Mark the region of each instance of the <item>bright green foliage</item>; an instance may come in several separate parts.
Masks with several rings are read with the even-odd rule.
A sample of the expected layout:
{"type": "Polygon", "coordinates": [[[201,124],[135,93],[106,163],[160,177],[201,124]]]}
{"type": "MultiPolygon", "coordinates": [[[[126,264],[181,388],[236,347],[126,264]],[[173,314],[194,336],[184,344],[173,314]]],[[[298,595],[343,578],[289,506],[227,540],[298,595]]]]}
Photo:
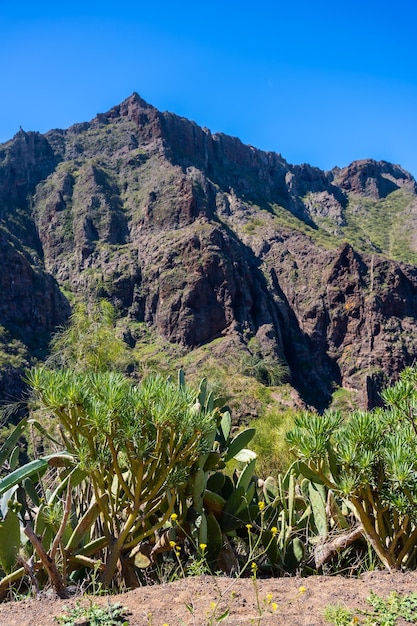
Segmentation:
{"type": "MultiPolygon", "coordinates": [[[[328,605],[324,611],[324,617],[327,622],[336,626],[352,626],[355,622],[353,621],[355,617],[354,612],[342,605],[328,605]]],[[[360,623],[359,622],[356,617],[356,623],[360,623]]]]}
{"type": "Polygon", "coordinates": [[[416,261],[416,255],[412,241],[413,219],[410,207],[413,200],[412,194],[407,190],[403,188],[391,193],[384,198],[376,200],[369,198],[356,196],[351,196],[344,216],[346,223],[341,229],[341,233],[353,244],[356,249],[372,253],[376,250],[382,254],[394,259],[401,260],[414,265],[416,261]]]}
{"type": "MultiPolygon", "coordinates": [[[[25,574],[29,566],[21,567],[16,569],[16,565],[19,560],[24,562],[33,553],[27,549],[28,545],[22,546],[22,540],[33,519],[34,512],[38,506],[37,520],[40,516],[42,509],[46,507],[46,503],[41,503],[37,488],[44,476],[54,468],[60,467],[62,473],[67,476],[62,483],[65,487],[75,470],[68,474],[68,469],[75,464],[72,455],[56,453],[31,461],[20,468],[15,461],[17,447],[13,448],[13,444],[21,435],[24,428],[27,424],[27,420],[22,420],[7,437],[0,450],[0,458],[10,470],[0,481],[0,564],[4,574],[0,581],[0,593],[4,593],[10,584],[21,579],[25,574]],[[7,452],[9,452],[9,458],[7,462],[7,452]]],[[[64,532],[59,532],[62,516],[62,509],[56,529],[49,529],[49,541],[46,545],[46,551],[51,546],[58,533],[58,541],[62,539],[64,532]]],[[[51,503],[61,495],[59,487],[50,498],[51,503]]]]}
{"type": "MultiPolygon", "coordinates": [[[[213,430],[214,419],[212,413],[195,409],[195,396],[189,389],[158,377],[148,378],[138,386],[121,374],[101,372],[52,371],[44,368],[32,369],[27,378],[39,403],[58,422],[66,450],[78,460],[80,469],[87,474],[94,498],[92,512],[84,505],[81,515],[84,530],[89,532],[88,542],[98,542],[98,547],[108,546],[109,550],[105,563],[104,580],[108,585],[114,576],[119,559],[127,556],[131,550],[145,538],[151,536],[167,522],[173,510],[176,498],[184,491],[191,469],[207,446],[206,435],[213,430]],[[101,533],[97,536],[92,533],[94,521],[99,514],[101,533]]],[[[71,551],[84,534],[75,528],[76,536],[65,549],[71,551]]],[[[90,554],[95,554],[93,545],[90,554]]]]}
{"type": "Polygon", "coordinates": [[[289,367],[282,361],[268,356],[264,357],[256,340],[253,339],[248,342],[248,352],[242,360],[242,373],[249,376],[253,376],[257,381],[267,386],[275,386],[280,385],[288,380],[290,373],[289,367]]]}
{"type": "Polygon", "coordinates": [[[292,428],[295,413],[295,410],[275,409],[265,407],[264,414],[253,420],[251,424],[256,428],[256,433],[251,446],[258,456],[257,465],[257,471],[261,476],[276,475],[287,471],[293,460],[293,456],[290,452],[288,443],[286,441],[285,436],[286,432],[292,428]]]}
{"type": "MultiPolygon", "coordinates": [[[[212,430],[207,437],[208,449],[200,455],[183,496],[180,493],[177,508],[180,520],[184,520],[196,545],[207,544],[207,560],[214,570],[220,554],[225,544],[225,537],[233,535],[237,529],[243,527],[258,516],[256,484],[254,476],[255,454],[246,447],[255,434],[254,429],[245,429],[232,436],[231,432],[232,422],[230,413],[222,398],[216,398],[207,388],[207,380],[203,379],[200,386],[196,405],[207,411],[216,411],[217,420],[212,430]],[[232,459],[239,459],[246,464],[239,477],[232,478],[223,471],[232,459]]],[[[180,384],[184,384],[183,375],[180,371],[180,384]]]]}
{"type": "MultiPolygon", "coordinates": [[[[8,433],[0,448],[0,467],[4,466],[5,462],[9,457],[11,452],[15,447],[19,439],[22,435],[25,429],[27,424],[27,420],[23,418],[19,423],[12,431],[8,433]]],[[[7,426],[4,430],[8,431],[7,426]]]]}
{"type": "Polygon", "coordinates": [[[69,611],[66,615],[59,616],[55,618],[58,623],[67,626],[74,626],[82,621],[92,626],[128,626],[129,623],[126,618],[127,609],[123,607],[120,603],[108,604],[105,608],[93,603],[87,606],[83,606],[79,603],[69,611]]]}
{"type": "Polygon", "coordinates": [[[344,420],[339,413],[326,412],[323,416],[305,413],[296,417],[294,429],[286,436],[300,459],[299,470],[307,477],[325,485],[333,492],[346,499],[362,525],[364,534],[382,562],[389,570],[414,565],[417,542],[417,444],[416,426],[414,420],[417,403],[416,370],[405,370],[398,384],[383,394],[388,407],[370,412],[353,411],[344,420]]]}
{"type": "Polygon", "coordinates": [[[318,484],[305,477],[300,484],[296,479],[300,472],[299,463],[294,463],[289,469],[285,475],[279,474],[277,480],[269,476],[263,483],[263,500],[266,506],[261,515],[262,521],[262,542],[265,548],[270,564],[284,571],[292,572],[301,566],[302,562],[309,562],[312,567],[314,562],[309,556],[312,546],[317,546],[319,542],[325,541],[330,532],[342,530],[349,526],[345,517],[337,506],[336,502],[332,502],[332,512],[327,512],[327,505],[331,500],[328,490],[322,484],[318,484]]]}
{"type": "Polygon", "coordinates": [[[396,592],[392,592],[386,599],[371,591],[367,601],[370,603],[374,610],[370,617],[373,620],[371,624],[376,624],[382,626],[393,626],[397,623],[397,619],[401,618],[410,623],[417,623],[417,593],[410,593],[402,596],[396,592]]]}
{"type": "Polygon", "coordinates": [[[385,599],[372,591],[366,601],[372,606],[372,610],[366,611],[360,611],[360,616],[353,611],[342,605],[331,605],[327,606],[324,612],[324,617],[326,621],[335,626],[350,626],[354,624],[365,626],[395,626],[400,618],[408,623],[417,623],[417,593],[410,593],[403,596],[394,591],[385,599]]]}
{"type": "Polygon", "coordinates": [[[55,335],[51,343],[52,356],[51,361],[61,367],[69,367],[85,371],[91,371],[124,370],[128,364],[132,361],[132,357],[127,346],[122,339],[118,337],[116,329],[116,313],[112,304],[105,300],[89,305],[79,303],[75,306],[68,328],[55,335]]]}
{"type": "Polygon", "coordinates": [[[0,522],[0,564],[3,569],[8,575],[16,565],[20,544],[20,526],[18,517],[16,512],[13,508],[9,508],[4,518],[0,522]]]}
{"type": "Polygon", "coordinates": [[[294,472],[290,471],[285,476],[279,475],[277,482],[271,477],[266,479],[263,485],[263,495],[266,508],[262,514],[262,523],[261,538],[271,565],[285,571],[293,572],[297,569],[305,555],[305,543],[306,537],[305,532],[311,513],[307,501],[301,496],[297,496],[294,472]]]}
{"type": "MultiPolygon", "coordinates": [[[[296,479],[300,473],[299,462],[293,464],[285,475],[278,475],[277,480],[270,476],[264,481],[258,479],[255,473],[256,455],[246,448],[255,433],[253,429],[245,429],[231,437],[231,419],[229,411],[222,407],[218,413],[217,426],[209,438],[212,447],[211,452],[201,454],[196,469],[190,476],[187,489],[177,507],[178,521],[174,527],[179,538],[183,529],[192,537],[195,546],[202,544],[207,545],[206,560],[214,571],[221,561],[223,568],[225,560],[233,572],[237,566],[236,559],[222,559],[224,552],[230,552],[230,541],[238,537],[246,543],[246,555],[250,554],[255,542],[262,550],[262,561],[266,567],[292,572],[300,567],[313,543],[312,538],[324,540],[330,531],[347,529],[349,525],[341,510],[323,485],[304,478],[300,486],[296,479]],[[233,459],[240,458],[244,463],[243,469],[230,476],[227,465],[233,459]],[[326,509],[328,498],[334,514],[327,516],[326,509]]],[[[206,396],[206,380],[200,387],[199,402],[204,407],[206,396]]],[[[241,557],[245,551],[241,548],[241,557]]]]}

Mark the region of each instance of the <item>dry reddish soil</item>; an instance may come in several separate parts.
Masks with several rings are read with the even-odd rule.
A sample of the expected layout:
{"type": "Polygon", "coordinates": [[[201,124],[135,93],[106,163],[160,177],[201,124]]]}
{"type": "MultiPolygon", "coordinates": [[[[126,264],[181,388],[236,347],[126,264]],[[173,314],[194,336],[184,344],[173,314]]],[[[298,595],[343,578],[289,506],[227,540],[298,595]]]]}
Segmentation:
{"type": "Polygon", "coordinates": [[[351,578],[320,576],[301,578],[294,577],[261,579],[257,583],[260,611],[257,607],[257,598],[252,580],[205,576],[185,579],[161,585],[143,587],[118,596],[73,598],[65,601],[52,598],[46,594],[39,598],[15,602],[5,602],[0,605],[0,626],[57,626],[55,617],[65,613],[65,607],[72,607],[78,602],[86,603],[95,602],[102,605],[119,601],[127,608],[129,626],[205,626],[217,624],[212,611],[218,616],[229,608],[229,616],[220,623],[232,626],[260,625],[265,626],[321,626],[326,624],[323,615],[324,608],[330,604],[342,604],[356,611],[360,621],[360,610],[370,609],[365,600],[371,590],[386,597],[393,589],[404,595],[417,590],[417,572],[401,573],[378,572],[365,573],[361,578],[351,578]]]}

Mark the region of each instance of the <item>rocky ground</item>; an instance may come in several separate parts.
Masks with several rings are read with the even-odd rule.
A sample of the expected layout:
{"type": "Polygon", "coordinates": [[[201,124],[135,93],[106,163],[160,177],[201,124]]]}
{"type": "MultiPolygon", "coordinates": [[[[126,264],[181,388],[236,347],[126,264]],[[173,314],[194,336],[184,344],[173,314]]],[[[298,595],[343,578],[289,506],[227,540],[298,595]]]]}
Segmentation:
{"type": "MultiPolygon", "coordinates": [[[[57,623],[54,617],[65,614],[66,610],[80,602],[88,606],[92,601],[101,604],[120,602],[126,607],[129,626],[183,626],[187,625],[206,626],[219,623],[217,618],[229,608],[229,615],[220,623],[232,626],[260,625],[265,626],[321,626],[326,624],[323,613],[327,605],[343,604],[354,611],[361,623],[361,610],[370,610],[366,598],[371,590],[385,597],[395,590],[404,595],[417,590],[417,572],[403,573],[393,573],[374,571],[357,578],[319,576],[304,578],[295,577],[262,579],[256,582],[256,590],[252,579],[236,579],[204,576],[184,579],[164,584],[140,588],[118,596],[82,597],[64,601],[45,595],[36,599],[6,602],[0,605],[0,626],[52,626],[57,623]]],[[[87,622],[82,622],[83,626],[88,626],[87,622]]]]}

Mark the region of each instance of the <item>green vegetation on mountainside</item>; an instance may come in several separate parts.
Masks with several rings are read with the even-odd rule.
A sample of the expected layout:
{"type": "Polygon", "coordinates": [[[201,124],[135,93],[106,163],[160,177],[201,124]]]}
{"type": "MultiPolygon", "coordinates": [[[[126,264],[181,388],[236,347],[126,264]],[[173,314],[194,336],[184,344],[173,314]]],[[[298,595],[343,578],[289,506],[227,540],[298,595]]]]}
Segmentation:
{"type": "MultiPolygon", "coordinates": [[[[175,376],[179,368],[186,372],[188,381],[195,386],[202,377],[208,378],[212,389],[219,395],[226,397],[235,414],[245,421],[266,412],[271,408],[286,407],[286,402],[279,402],[270,392],[277,387],[269,387],[257,379],[253,372],[248,374],[248,358],[252,357],[242,345],[230,342],[228,337],[220,337],[204,345],[189,351],[180,345],[171,343],[164,339],[144,323],[130,323],[127,328],[135,341],[135,346],[132,352],[141,374],[159,373],[166,376],[175,376]]],[[[283,383],[289,371],[278,363],[279,370],[283,369],[283,383]]],[[[279,389],[291,389],[289,385],[283,385],[276,379],[279,389]]],[[[121,327],[125,324],[120,320],[121,327]]]]}
{"type": "Polygon", "coordinates": [[[283,228],[299,232],[309,237],[317,245],[326,249],[336,249],[342,240],[349,243],[359,252],[377,254],[413,265],[417,265],[417,247],[413,239],[415,216],[417,209],[414,194],[404,189],[399,189],[378,200],[362,196],[350,195],[348,204],[343,213],[343,223],[339,224],[331,217],[315,217],[316,227],[310,225],[287,209],[277,204],[270,205],[270,212],[252,203],[247,203],[252,210],[243,228],[244,233],[250,235],[260,234],[268,227],[283,228]],[[272,221],[270,215],[274,216],[272,221]]]}
{"type": "Polygon", "coordinates": [[[4,368],[9,367],[18,369],[19,368],[27,367],[29,361],[28,348],[19,340],[11,337],[9,332],[4,327],[0,325],[0,367],[4,368]]]}
{"type": "Polygon", "coordinates": [[[301,219],[294,215],[286,209],[276,204],[272,204],[272,209],[275,219],[274,221],[277,229],[283,227],[292,230],[298,231],[310,237],[314,243],[321,247],[328,249],[336,248],[339,244],[339,239],[332,235],[322,228],[314,228],[301,219]]]}
{"type": "Polygon", "coordinates": [[[402,188],[393,192],[386,197],[378,200],[356,196],[351,196],[348,206],[345,213],[346,225],[342,227],[343,234],[357,250],[372,253],[376,252],[393,259],[416,265],[417,261],[417,250],[412,240],[415,224],[414,220],[416,208],[414,195],[402,188]]]}

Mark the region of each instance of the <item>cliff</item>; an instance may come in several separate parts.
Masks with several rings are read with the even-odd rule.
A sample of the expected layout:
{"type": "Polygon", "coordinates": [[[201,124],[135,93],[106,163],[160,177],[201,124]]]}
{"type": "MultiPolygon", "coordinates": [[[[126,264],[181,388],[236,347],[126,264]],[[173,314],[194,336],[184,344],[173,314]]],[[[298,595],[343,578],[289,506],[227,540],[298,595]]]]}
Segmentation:
{"type": "Polygon", "coordinates": [[[266,153],[223,134],[214,134],[188,120],[160,112],[135,95],[89,122],[44,134],[20,132],[9,142],[0,146],[0,249],[3,259],[1,318],[4,353],[17,341],[22,362],[16,363],[15,374],[32,358],[43,358],[50,333],[67,318],[70,309],[65,294],[81,298],[106,297],[113,301],[125,323],[125,336],[132,346],[143,336],[136,330],[143,325],[168,344],[178,346],[183,355],[221,341],[214,354],[225,359],[230,351],[247,352],[255,339],[260,357],[289,364],[292,384],[306,402],[321,408],[330,403],[335,385],[348,389],[362,406],[374,406],[382,383],[394,380],[403,367],[414,362],[417,346],[417,234],[414,220],[417,209],[417,187],[413,177],[397,165],[369,160],[324,172],[308,165],[293,166],[276,153],[266,153]]]}

